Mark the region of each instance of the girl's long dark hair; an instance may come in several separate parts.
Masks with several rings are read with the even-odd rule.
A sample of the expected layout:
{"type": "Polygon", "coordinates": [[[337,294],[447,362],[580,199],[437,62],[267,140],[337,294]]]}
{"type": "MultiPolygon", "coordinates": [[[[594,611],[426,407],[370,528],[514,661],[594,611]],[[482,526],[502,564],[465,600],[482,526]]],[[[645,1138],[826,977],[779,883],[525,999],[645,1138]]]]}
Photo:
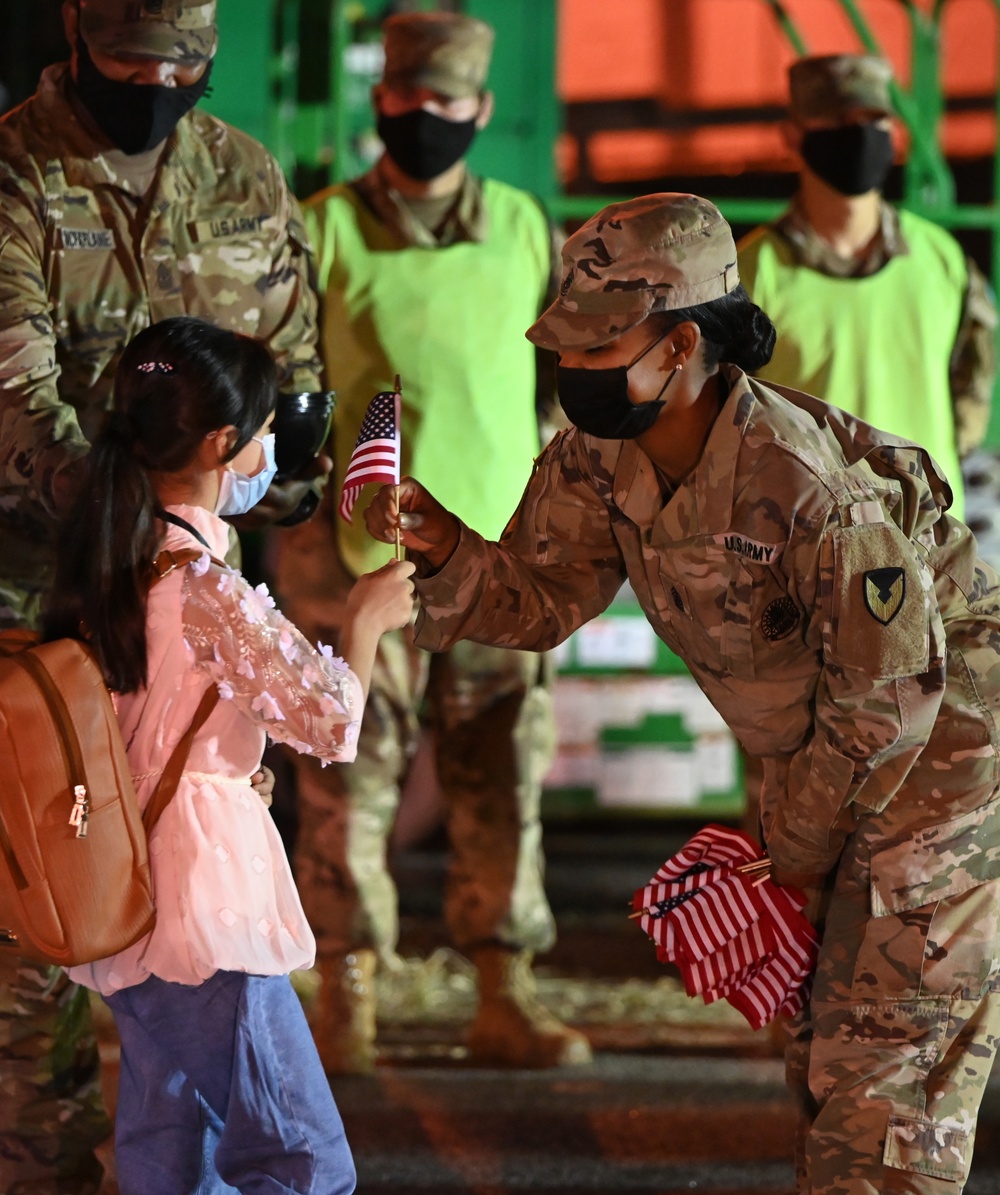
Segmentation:
{"type": "Polygon", "coordinates": [[[186,315],[165,320],[139,333],[125,348],[115,376],[113,406],[89,453],[81,491],[60,530],[54,583],[43,614],[43,635],[46,640],[65,637],[85,639],[94,651],[110,687],[117,692],[135,692],[147,682],[146,603],[151,564],[158,551],[163,529],[156,520],[157,497],[149,474],[179,472],[191,464],[207,434],[232,424],[239,434],[226,460],[236,455],[264,423],[277,398],[274,362],[265,344],[186,315]]]}

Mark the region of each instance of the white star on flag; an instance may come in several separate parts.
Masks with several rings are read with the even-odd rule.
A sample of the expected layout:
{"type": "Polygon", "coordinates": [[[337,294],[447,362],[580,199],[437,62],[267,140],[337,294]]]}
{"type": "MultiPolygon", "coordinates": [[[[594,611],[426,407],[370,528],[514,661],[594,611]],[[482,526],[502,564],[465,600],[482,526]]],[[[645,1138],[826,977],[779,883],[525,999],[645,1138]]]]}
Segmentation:
{"type": "Polygon", "coordinates": [[[398,391],[378,392],[369,404],[343,482],[339,512],[346,521],[352,522],[352,511],[364,485],[369,483],[400,484],[400,395],[398,391]]]}

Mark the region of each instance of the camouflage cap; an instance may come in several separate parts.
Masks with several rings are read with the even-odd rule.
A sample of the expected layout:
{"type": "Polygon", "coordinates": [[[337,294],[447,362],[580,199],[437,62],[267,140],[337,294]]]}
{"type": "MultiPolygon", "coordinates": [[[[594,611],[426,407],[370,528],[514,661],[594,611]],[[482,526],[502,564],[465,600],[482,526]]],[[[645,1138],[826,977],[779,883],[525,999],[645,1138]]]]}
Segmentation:
{"type": "Polygon", "coordinates": [[[389,87],[425,87],[452,98],[461,98],[482,91],[488,70],[494,39],[493,29],[486,22],[464,15],[437,11],[402,14],[391,17],[384,23],[385,61],[383,81],[389,87]]]}
{"type": "Polygon", "coordinates": [[[607,206],[566,240],[562,255],[564,271],[558,297],[526,333],[527,338],[543,348],[557,349],[592,347],[608,342],[655,312],[680,309],[717,299],[734,290],[739,282],[735,244],[730,227],[716,207],[701,197],[680,193],[658,193],[607,206]]]}
{"type": "Polygon", "coordinates": [[[888,115],[894,113],[888,86],[892,78],[892,68],[885,59],[868,55],[838,54],[803,58],[793,63],[789,69],[790,115],[795,120],[838,119],[858,109],[866,109],[888,115]]]}
{"type": "Polygon", "coordinates": [[[87,46],[108,54],[130,54],[184,62],[199,62],[213,58],[218,42],[216,18],[217,0],[79,0],[80,32],[87,46]]]}

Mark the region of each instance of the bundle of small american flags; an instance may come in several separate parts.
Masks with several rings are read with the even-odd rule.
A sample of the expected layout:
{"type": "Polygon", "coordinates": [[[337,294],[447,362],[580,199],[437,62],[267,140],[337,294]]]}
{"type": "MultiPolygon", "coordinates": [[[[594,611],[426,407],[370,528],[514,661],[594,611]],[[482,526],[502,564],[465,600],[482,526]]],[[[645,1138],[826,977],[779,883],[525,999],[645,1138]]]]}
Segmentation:
{"type": "Polygon", "coordinates": [[[688,995],[700,995],[707,1005],[723,997],[743,1014],[752,1027],[758,1030],[779,1015],[792,1015],[805,1005],[818,951],[818,936],[801,912],[806,898],[797,889],[776,885],[769,877],[769,863],[746,833],[711,824],[703,828],[634,895],[632,916],[657,945],[657,959],[677,965],[688,995]]]}

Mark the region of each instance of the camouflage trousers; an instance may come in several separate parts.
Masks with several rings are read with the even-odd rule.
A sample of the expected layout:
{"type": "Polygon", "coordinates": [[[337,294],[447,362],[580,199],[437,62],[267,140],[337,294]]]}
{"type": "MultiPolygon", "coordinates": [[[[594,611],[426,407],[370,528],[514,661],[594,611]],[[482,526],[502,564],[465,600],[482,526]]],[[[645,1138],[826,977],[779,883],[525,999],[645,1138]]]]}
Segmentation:
{"type": "Polygon", "coordinates": [[[810,1007],[790,1029],[786,1061],[788,1082],[801,1107],[797,1155],[799,1195],[960,1195],[972,1155],[977,1114],[1000,1037],[1000,880],[980,883],[945,898],[899,912],[873,916],[871,851],[860,833],[851,839],[832,888],[826,895],[822,946],[810,1007]]]}
{"type": "Polygon", "coordinates": [[[40,620],[42,596],[40,590],[22,584],[14,580],[0,576],[0,630],[18,626],[36,626],[40,620]]]}
{"type": "Polygon", "coordinates": [[[70,982],[63,969],[38,964],[7,953],[0,953],[0,1195],[94,1195],[101,1183],[103,1169],[93,1150],[112,1132],[100,1091],[100,1068],[87,991],[70,982]]]}
{"type": "MultiPolygon", "coordinates": [[[[383,953],[394,950],[398,931],[397,893],[387,866],[387,840],[395,819],[402,784],[415,751],[423,715],[432,732],[451,851],[444,910],[452,940],[459,950],[494,941],[532,950],[549,949],[556,933],[545,893],[539,811],[541,784],[554,752],[554,724],[543,656],[462,642],[449,652],[434,655],[414,648],[410,629],[382,636],[354,763],[323,768],[307,756],[296,756],[299,826],[294,868],[303,904],[322,955],[373,947],[383,953]]],[[[330,628],[311,628],[320,638],[333,638],[330,628]]]]}

